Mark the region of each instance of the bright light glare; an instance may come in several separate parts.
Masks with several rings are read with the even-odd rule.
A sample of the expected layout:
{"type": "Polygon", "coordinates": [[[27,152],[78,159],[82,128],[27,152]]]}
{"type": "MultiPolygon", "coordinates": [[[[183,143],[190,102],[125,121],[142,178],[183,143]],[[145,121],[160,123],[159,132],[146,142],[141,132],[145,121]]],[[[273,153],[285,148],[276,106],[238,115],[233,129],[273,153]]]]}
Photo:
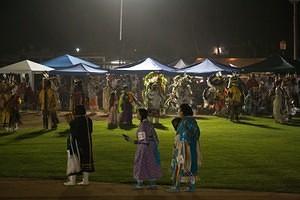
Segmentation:
{"type": "Polygon", "coordinates": [[[125,61],[113,60],[115,61],[111,61],[111,64],[117,65],[120,64],[126,64],[126,62],[125,61]]]}

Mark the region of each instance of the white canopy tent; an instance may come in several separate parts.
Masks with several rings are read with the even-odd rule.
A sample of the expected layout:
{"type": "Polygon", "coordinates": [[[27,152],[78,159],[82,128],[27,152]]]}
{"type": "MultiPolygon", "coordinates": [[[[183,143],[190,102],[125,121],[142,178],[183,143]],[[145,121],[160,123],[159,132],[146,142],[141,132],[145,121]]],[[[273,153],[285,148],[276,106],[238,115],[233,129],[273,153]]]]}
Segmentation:
{"type": "Polygon", "coordinates": [[[181,58],[176,64],[171,67],[173,67],[177,69],[181,69],[187,67],[188,66],[181,58]]]}
{"type": "Polygon", "coordinates": [[[53,70],[55,69],[36,63],[29,60],[25,60],[23,61],[22,61],[0,68],[0,74],[7,74],[11,73],[18,74],[28,74],[29,76],[29,81],[32,88],[34,91],[34,74],[40,74],[44,72],[48,72],[53,70]]]}

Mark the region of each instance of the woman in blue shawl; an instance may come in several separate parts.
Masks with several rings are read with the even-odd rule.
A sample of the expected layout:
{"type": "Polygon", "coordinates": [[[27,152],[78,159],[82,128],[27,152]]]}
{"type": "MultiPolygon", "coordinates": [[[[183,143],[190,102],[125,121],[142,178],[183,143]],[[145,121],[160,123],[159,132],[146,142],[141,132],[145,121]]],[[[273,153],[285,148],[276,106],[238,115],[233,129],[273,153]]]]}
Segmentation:
{"type": "Polygon", "coordinates": [[[180,192],[180,183],[190,183],[184,191],[191,192],[195,191],[195,187],[198,171],[200,164],[200,144],[199,146],[200,131],[197,122],[193,116],[193,112],[191,107],[187,104],[181,104],[179,115],[181,119],[178,124],[179,125],[174,126],[176,133],[174,147],[173,156],[171,164],[173,185],[169,190],[171,192],[180,192]]]}

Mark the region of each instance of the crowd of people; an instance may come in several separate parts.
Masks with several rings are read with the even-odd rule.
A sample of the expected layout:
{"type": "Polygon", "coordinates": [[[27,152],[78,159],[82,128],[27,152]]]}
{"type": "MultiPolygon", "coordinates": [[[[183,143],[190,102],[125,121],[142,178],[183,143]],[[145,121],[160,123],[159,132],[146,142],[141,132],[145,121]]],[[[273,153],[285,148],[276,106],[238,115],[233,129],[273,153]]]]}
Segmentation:
{"type": "Polygon", "coordinates": [[[89,185],[89,173],[95,171],[93,156],[92,136],[93,128],[93,122],[86,114],[87,109],[93,112],[97,111],[101,108],[108,113],[107,129],[130,127],[134,124],[132,122],[135,109],[140,122],[135,139],[123,134],[125,140],[136,145],[133,170],[133,177],[136,181],[136,189],[144,188],[145,182],[149,182],[148,188],[153,189],[157,188],[156,182],[162,175],[159,147],[159,139],[153,124],[158,123],[162,112],[166,113],[171,108],[180,114],[171,121],[176,133],[174,139],[174,143],[171,164],[171,171],[172,185],[167,191],[172,192],[179,192],[182,184],[187,183],[185,191],[190,192],[195,191],[198,171],[201,164],[200,137],[200,128],[193,116],[195,112],[208,113],[228,117],[231,121],[239,122],[241,114],[254,115],[272,115],[275,121],[279,123],[288,123],[292,116],[298,112],[300,103],[299,92],[299,77],[295,75],[258,75],[252,74],[246,76],[214,74],[204,79],[185,75],[176,76],[172,79],[158,73],[149,73],[143,80],[137,77],[123,76],[124,77],[109,76],[102,83],[98,78],[89,77],[86,82],[79,79],[74,80],[70,88],[63,84],[55,77],[43,77],[39,91],[35,95],[27,81],[21,81],[18,85],[12,76],[1,80],[0,84],[0,118],[2,127],[7,131],[15,131],[21,123],[20,109],[33,109],[35,104],[33,99],[37,98],[37,107],[41,110],[44,129],[56,129],[59,122],[57,110],[69,110],[66,119],[70,126],[70,132],[68,136],[67,145],[68,158],[67,173],[69,179],[64,185],[76,185],[76,176],[81,174],[83,178],[79,185],[89,185]]]}
{"type": "Polygon", "coordinates": [[[204,107],[211,112],[210,113],[222,116],[226,116],[232,120],[239,121],[239,116],[242,114],[256,116],[272,116],[276,122],[282,123],[286,123],[291,117],[299,112],[299,104],[300,100],[299,78],[295,75],[286,75],[282,76],[278,75],[262,75],[260,76],[252,74],[247,77],[232,76],[228,78],[225,76],[211,76],[208,80],[208,87],[203,91],[204,107]]]}
{"type": "Polygon", "coordinates": [[[152,122],[159,123],[159,118],[161,113],[176,112],[181,104],[186,103],[190,105],[194,111],[200,114],[213,114],[227,117],[233,121],[239,121],[241,114],[258,116],[261,115],[268,115],[273,117],[276,122],[283,123],[287,123],[291,117],[299,112],[300,99],[299,96],[299,78],[296,74],[280,75],[265,74],[235,75],[231,76],[215,74],[209,77],[193,77],[186,75],[179,75],[173,78],[163,76],[154,73],[143,78],[136,76],[125,76],[109,75],[104,80],[93,76],[83,79],[76,79],[72,81],[70,78],[65,79],[53,78],[44,78],[35,93],[26,79],[17,80],[15,76],[9,75],[1,79],[0,96],[0,119],[1,129],[10,132],[17,130],[22,122],[19,110],[41,110],[43,115],[43,127],[46,129],[50,128],[55,129],[59,121],[57,115],[58,110],[75,112],[74,111],[76,105],[84,105],[89,110],[93,112],[98,111],[101,109],[108,114],[108,128],[114,128],[121,126],[130,126],[132,123],[132,117],[135,107],[142,105],[149,110],[149,116],[152,122]],[[47,125],[50,118],[51,126],[47,125]]]}
{"type": "Polygon", "coordinates": [[[10,132],[17,130],[21,121],[20,110],[41,110],[43,115],[43,127],[46,129],[50,128],[55,129],[59,121],[57,115],[58,110],[74,112],[76,105],[85,105],[85,108],[93,112],[101,110],[108,114],[108,128],[115,128],[119,126],[130,126],[132,123],[132,116],[135,111],[136,105],[142,105],[149,110],[151,121],[158,123],[161,113],[165,114],[171,111],[176,112],[181,104],[186,103],[190,105],[197,114],[213,114],[227,117],[233,121],[239,121],[241,114],[257,116],[264,115],[272,116],[276,122],[283,123],[288,122],[291,117],[299,112],[300,99],[299,94],[299,77],[295,74],[281,75],[263,74],[237,75],[229,76],[215,74],[209,77],[193,77],[185,75],[179,75],[173,78],[163,76],[154,73],[145,77],[124,75],[119,76],[115,75],[110,75],[105,78],[93,77],[72,80],[52,77],[44,78],[36,92],[33,91],[29,83],[25,78],[19,81],[13,76],[2,77],[0,91],[0,123],[2,128],[10,132]],[[51,126],[47,125],[50,118],[51,126]],[[150,76],[149,80],[145,79],[150,76]]]}

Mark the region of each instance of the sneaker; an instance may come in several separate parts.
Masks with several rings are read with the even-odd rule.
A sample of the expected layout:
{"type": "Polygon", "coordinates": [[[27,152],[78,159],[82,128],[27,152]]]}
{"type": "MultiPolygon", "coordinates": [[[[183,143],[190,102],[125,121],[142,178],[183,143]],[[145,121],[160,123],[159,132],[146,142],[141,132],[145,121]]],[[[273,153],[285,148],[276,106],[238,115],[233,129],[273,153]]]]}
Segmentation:
{"type": "Polygon", "coordinates": [[[81,181],[83,182],[76,183],[79,185],[89,185],[89,182],[81,181]]]}
{"type": "Polygon", "coordinates": [[[73,186],[77,184],[71,181],[67,181],[69,182],[65,182],[64,185],[67,186],[73,186]]]}

